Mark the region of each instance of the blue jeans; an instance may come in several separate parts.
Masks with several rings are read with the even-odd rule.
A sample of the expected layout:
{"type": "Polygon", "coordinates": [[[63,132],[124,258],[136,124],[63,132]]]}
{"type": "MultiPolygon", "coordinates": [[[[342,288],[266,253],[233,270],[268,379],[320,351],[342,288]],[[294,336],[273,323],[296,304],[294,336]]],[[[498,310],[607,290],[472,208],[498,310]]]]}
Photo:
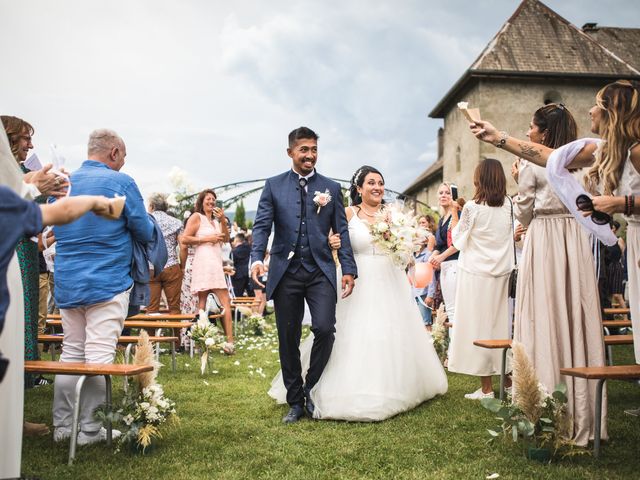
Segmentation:
{"type": "Polygon", "coordinates": [[[415,298],[415,299],[422,317],[424,325],[428,326],[432,325],[432,310],[425,305],[423,303],[422,299],[418,297],[415,298]]]}

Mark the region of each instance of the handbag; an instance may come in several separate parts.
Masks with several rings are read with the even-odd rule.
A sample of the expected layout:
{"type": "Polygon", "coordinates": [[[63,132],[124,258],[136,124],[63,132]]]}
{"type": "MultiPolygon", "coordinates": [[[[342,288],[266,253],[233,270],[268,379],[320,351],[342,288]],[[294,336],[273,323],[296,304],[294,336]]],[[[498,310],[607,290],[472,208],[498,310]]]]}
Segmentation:
{"type": "Polygon", "coordinates": [[[515,299],[516,295],[517,284],[518,270],[518,266],[516,254],[515,236],[514,225],[514,221],[513,202],[509,197],[511,204],[511,215],[512,237],[513,247],[514,263],[514,267],[509,275],[508,284],[508,297],[515,299]]]}
{"type": "Polygon", "coordinates": [[[223,309],[223,307],[216,294],[212,292],[208,294],[205,309],[207,312],[215,315],[221,313],[223,309]]]}

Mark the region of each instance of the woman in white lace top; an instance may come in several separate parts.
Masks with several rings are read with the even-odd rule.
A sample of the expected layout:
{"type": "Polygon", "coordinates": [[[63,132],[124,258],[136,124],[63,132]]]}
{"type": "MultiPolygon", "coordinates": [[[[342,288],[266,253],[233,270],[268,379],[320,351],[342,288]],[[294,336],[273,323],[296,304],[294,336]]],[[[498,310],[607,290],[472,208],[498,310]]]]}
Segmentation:
{"type": "Polygon", "coordinates": [[[481,388],[464,396],[469,399],[480,399],[494,396],[492,385],[492,375],[499,375],[501,368],[501,352],[473,346],[473,341],[479,339],[508,339],[509,329],[508,298],[508,278],[514,264],[512,223],[511,218],[511,202],[506,196],[506,178],[501,163],[494,159],[485,159],[476,168],[474,175],[475,193],[473,199],[465,204],[459,223],[452,232],[454,247],[460,251],[457,276],[455,333],[452,338],[448,368],[452,372],[480,376],[481,388]]]}

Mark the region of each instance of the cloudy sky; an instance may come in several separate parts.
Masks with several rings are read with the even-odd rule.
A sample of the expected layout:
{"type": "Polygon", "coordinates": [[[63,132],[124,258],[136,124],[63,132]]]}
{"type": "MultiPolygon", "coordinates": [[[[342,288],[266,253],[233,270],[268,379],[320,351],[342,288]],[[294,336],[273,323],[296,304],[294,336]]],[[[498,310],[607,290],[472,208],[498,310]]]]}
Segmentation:
{"type": "MultiPolygon", "coordinates": [[[[144,193],[170,190],[168,173],[174,165],[183,168],[197,188],[275,175],[291,165],[285,153],[287,132],[302,124],[315,129],[321,137],[318,170],[332,177],[347,178],[362,164],[373,164],[384,172],[389,189],[402,190],[435,159],[435,134],[442,121],[429,119],[427,114],[466,69],[520,3],[516,0],[486,0],[482,2],[455,0],[268,0],[209,1],[205,0],[0,0],[0,34],[4,64],[0,78],[0,112],[24,118],[35,126],[34,149],[42,160],[51,159],[50,145],[55,143],[72,171],[84,160],[88,133],[96,127],[113,127],[127,142],[128,156],[124,171],[135,177],[144,193]]],[[[640,27],[640,4],[635,0],[546,0],[547,5],[579,27],[588,21],[610,26],[640,27]]]]}

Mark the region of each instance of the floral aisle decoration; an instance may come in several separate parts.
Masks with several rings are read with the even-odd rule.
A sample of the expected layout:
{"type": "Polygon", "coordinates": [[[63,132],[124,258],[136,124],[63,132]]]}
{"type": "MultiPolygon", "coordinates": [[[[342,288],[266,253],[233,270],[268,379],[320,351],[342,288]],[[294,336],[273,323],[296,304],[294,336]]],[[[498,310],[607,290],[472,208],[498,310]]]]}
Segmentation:
{"type": "Polygon", "coordinates": [[[418,218],[411,213],[403,210],[402,206],[398,203],[384,205],[375,215],[374,222],[369,227],[375,246],[391,257],[393,262],[398,266],[404,268],[413,261],[413,254],[420,250],[422,244],[428,235],[427,231],[418,225],[418,218]]]}
{"type": "Polygon", "coordinates": [[[196,323],[192,325],[187,334],[201,350],[201,360],[200,364],[201,370],[203,376],[209,362],[209,356],[210,350],[224,343],[224,338],[215,324],[211,323],[207,312],[200,309],[196,323]]]}
{"type": "Polygon", "coordinates": [[[445,324],[448,318],[444,304],[441,304],[436,313],[435,320],[433,323],[431,334],[432,333],[433,344],[437,354],[441,362],[444,362],[447,356],[449,341],[448,329],[445,324]]]}
{"type": "Polygon", "coordinates": [[[243,306],[238,306],[237,308],[242,316],[242,324],[244,328],[248,330],[249,334],[257,336],[262,336],[273,329],[273,325],[266,321],[263,315],[252,311],[249,307],[243,306]]]}
{"type": "Polygon", "coordinates": [[[154,365],[154,370],[140,374],[128,381],[134,383],[127,390],[119,409],[107,411],[103,405],[96,412],[96,417],[104,423],[111,421],[112,425],[118,425],[123,434],[118,438],[116,452],[120,451],[124,445],[144,454],[153,444],[155,439],[162,438],[160,426],[166,423],[175,424],[179,421],[175,408],[175,403],[165,396],[162,385],[155,382],[160,364],[156,361],[152,346],[146,331],[142,331],[137,346],[133,364],[138,365],[154,365]]]}
{"type": "Polygon", "coordinates": [[[566,385],[562,383],[557,385],[551,394],[539,381],[534,368],[522,344],[518,342],[513,342],[513,398],[509,394],[505,402],[495,398],[482,399],[481,404],[495,415],[500,422],[500,430],[488,430],[492,441],[500,437],[511,439],[514,442],[522,441],[526,456],[548,463],[555,455],[569,456],[588,453],[570,440],[572,428],[572,423],[567,407],[566,385]]]}

